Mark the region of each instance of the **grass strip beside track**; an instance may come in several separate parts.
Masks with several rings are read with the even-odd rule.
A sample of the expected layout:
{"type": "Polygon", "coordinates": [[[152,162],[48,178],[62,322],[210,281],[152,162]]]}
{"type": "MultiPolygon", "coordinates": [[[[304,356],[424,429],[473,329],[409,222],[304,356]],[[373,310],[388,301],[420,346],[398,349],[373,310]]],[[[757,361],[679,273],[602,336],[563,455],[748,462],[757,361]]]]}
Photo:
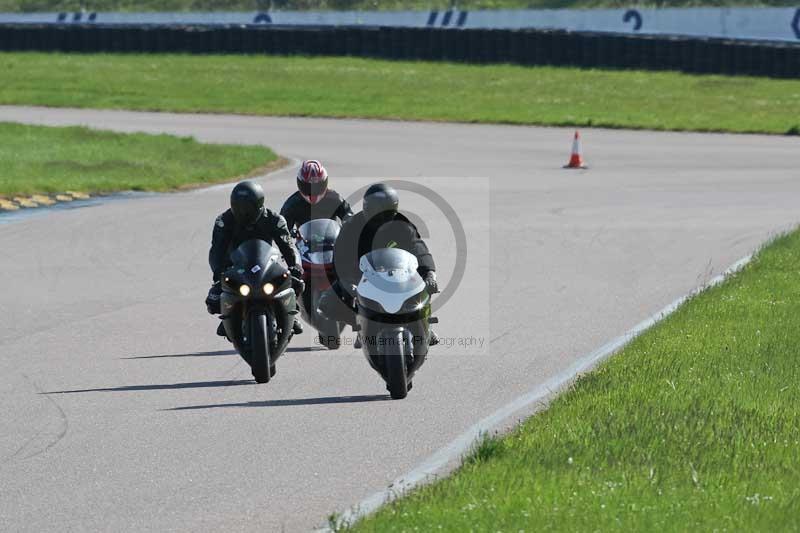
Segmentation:
{"type": "Polygon", "coordinates": [[[800,232],[795,231],[766,247],[746,269],[722,284],[701,293],[590,374],[584,375],[544,411],[532,417],[505,438],[487,438],[451,477],[416,490],[355,525],[354,531],[734,531],[795,531],[800,529],[800,284],[800,232]]]}
{"type": "Polygon", "coordinates": [[[800,80],[778,80],[762,78],[689,75],[671,72],[620,71],[498,65],[485,66],[430,62],[408,62],[347,58],[318,58],[266,56],[229,56],[0,53],[0,66],[7,74],[0,88],[0,104],[193,112],[219,112],[267,115],[374,118],[543,125],[770,133],[800,133],[800,80]]]}
{"type": "Polygon", "coordinates": [[[276,155],[266,147],[252,146],[202,144],[192,138],[164,135],[122,134],[79,127],[58,128],[7,123],[0,123],[0,195],[12,196],[69,191],[100,193],[128,190],[143,191],[164,191],[230,180],[261,171],[278,161],[276,155]]]}

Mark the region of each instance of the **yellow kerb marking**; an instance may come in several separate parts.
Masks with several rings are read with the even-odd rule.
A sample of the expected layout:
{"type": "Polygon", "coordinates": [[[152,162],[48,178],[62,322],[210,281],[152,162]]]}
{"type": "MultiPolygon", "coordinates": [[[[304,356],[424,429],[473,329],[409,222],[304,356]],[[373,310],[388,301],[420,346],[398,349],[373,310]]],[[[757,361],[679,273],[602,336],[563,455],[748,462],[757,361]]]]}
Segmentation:
{"type": "Polygon", "coordinates": [[[61,194],[55,196],[55,199],[60,202],[70,202],[74,199],[72,197],[67,195],[61,194]]]}
{"type": "Polygon", "coordinates": [[[9,200],[0,199],[0,209],[10,211],[18,210],[20,206],[18,206],[12,202],[8,201],[9,200]]]}
{"type": "Polygon", "coordinates": [[[52,205],[56,203],[55,201],[48,197],[43,195],[33,195],[30,199],[35,202],[39,204],[46,205],[52,205]]]}
{"type": "Polygon", "coordinates": [[[71,196],[75,199],[85,200],[90,198],[91,197],[87,194],[80,192],[70,191],[66,191],[65,195],[66,194],[71,196]]]}
{"type": "Polygon", "coordinates": [[[13,202],[17,203],[20,207],[31,208],[38,207],[38,203],[37,203],[29,198],[23,197],[13,197],[13,202]]]}

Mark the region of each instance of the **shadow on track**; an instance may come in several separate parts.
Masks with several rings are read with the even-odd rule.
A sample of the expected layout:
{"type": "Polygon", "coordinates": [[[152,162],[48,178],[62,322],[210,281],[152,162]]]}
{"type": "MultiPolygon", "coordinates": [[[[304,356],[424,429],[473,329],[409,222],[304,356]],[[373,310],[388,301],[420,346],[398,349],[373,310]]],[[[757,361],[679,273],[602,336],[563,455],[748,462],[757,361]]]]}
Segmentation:
{"type": "Polygon", "coordinates": [[[198,357],[226,356],[224,355],[236,355],[237,351],[228,349],[230,350],[222,350],[202,352],[178,354],[157,355],[141,356],[124,357],[120,359],[127,360],[147,359],[166,358],[198,357]]]}
{"type": "MultiPolygon", "coordinates": [[[[176,354],[151,355],[124,357],[119,358],[123,360],[138,360],[147,359],[170,358],[201,357],[213,357],[220,356],[237,355],[237,351],[230,349],[226,350],[221,350],[201,352],[176,354]]],[[[284,351],[289,352],[303,352],[330,351],[326,348],[317,346],[310,346],[306,347],[302,346],[292,347],[290,346],[284,351]]]]}
{"type": "Polygon", "coordinates": [[[391,401],[390,395],[364,395],[360,396],[324,397],[312,398],[290,399],[282,399],[258,401],[254,401],[239,403],[217,404],[202,405],[178,407],[164,410],[169,411],[197,410],[219,408],[246,407],[271,407],[294,406],[310,405],[341,404],[383,401],[391,401]]]}
{"type": "Polygon", "coordinates": [[[166,390],[200,388],[227,387],[231,386],[252,385],[256,383],[252,380],[228,380],[226,381],[192,382],[182,383],[163,384],[141,385],[123,386],[119,387],[69,390],[44,392],[40,394],[64,394],[94,392],[126,392],[133,391],[166,390]]]}

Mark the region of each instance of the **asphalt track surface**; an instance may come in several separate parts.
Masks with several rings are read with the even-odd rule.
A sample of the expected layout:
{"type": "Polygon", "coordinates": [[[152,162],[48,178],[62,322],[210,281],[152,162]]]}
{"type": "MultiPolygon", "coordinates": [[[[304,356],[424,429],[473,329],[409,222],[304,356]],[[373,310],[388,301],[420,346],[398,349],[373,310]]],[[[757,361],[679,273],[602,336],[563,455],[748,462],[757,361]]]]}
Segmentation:
{"type": "MultiPolygon", "coordinates": [[[[216,322],[205,313],[203,302],[209,279],[206,257],[213,217],[225,207],[230,187],[109,202],[80,209],[64,209],[0,224],[0,269],[2,273],[0,345],[0,529],[20,531],[155,530],[305,531],[324,524],[328,514],[345,508],[380,489],[453,440],[476,420],[488,415],[709,278],[800,219],[796,138],[587,130],[582,133],[590,171],[563,171],[571,140],[571,130],[544,128],[18,108],[0,108],[0,119],[45,124],[84,124],[108,129],[193,135],[206,142],[265,143],[284,156],[322,158],[332,174],[332,186],[347,194],[379,177],[407,178],[439,192],[457,212],[468,238],[465,275],[454,297],[439,310],[439,334],[455,344],[434,348],[406,401],[388,401],[381,380],[350,345],[332,353],[315,346],[309,332],[294,340],[272,383],[255,385],[246,366],[214,332],[216,322]],[[475,339],[472,347],[457,343],[458,339],[475,339]]],[[[428,199],[405,192],[402,205],[429,221],[427,232],[446,284],[457,260],[452,231],[428,199]]],[[[276,207],[294,188],[293,167],[263,178],[269,204],[276,207]]]]}

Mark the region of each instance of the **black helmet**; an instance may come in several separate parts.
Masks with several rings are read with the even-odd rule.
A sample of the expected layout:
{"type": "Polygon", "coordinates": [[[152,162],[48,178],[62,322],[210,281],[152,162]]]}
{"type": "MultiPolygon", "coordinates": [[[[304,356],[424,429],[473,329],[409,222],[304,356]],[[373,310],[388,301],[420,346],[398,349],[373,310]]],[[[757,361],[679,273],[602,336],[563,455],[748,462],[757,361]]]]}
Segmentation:
{"type": "Polygon", "coordinates": [[[264,212],[264,193],[262,187],[257,183],[250,181],[242,181],[235,186],[230,196],[231,211],[239,224],[249,225],[255,223],[261,216],[264,212]]]}
{"type": "Polygon", "coordinates": [[[370,186],[364,194],[363,203],[363,210],[367,220],[380,215],[387,218],[397,213],[399,204],[399,198],[396,190],[389,186],[382,183],[378,183],[370,186]]]}

